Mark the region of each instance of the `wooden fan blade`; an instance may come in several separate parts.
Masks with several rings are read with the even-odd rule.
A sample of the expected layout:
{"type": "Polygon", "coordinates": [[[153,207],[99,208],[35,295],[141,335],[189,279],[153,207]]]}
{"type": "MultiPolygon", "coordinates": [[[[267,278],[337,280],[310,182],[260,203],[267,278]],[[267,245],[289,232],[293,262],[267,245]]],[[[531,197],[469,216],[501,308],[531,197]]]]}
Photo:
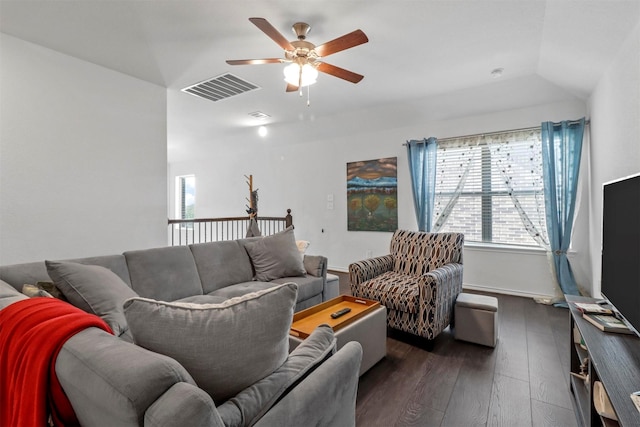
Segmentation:
{"type": "Polygon", "coordinates": [[[357,83],[361,81],[364,77],[364,76],[350,71],[324,62],[319,62],[317,66],[318,71],[346,80],[353,83],[357,83]]]}
{"type": "Polygon", "coordinates": [[[294,48],[288,40],[274,27],[264,18],[249,18],[249,20],[273,40],[282,48],[285,50],[294,50],[294,48]]]}
{"type": "Polygon", "coordinates": [[[330,55],[359,45],[368,42],[368,39],[364,32],[358,29],[350,33],[330,41],[318,46],[314,49],[318,56],[325,57],[330,55]]]}
{"type": "Polygon", "coordinates": [[[254,65],[263,64],[280,63],[284,61],[279,58],[266,58],[264,59],[257,59],[235,60],[227,60],[226,63],[230,65],[254,65]]]}
{"type": "Polygon", "coordinates": [[[287,84],[286,91],[287,92],[296,92],[298,90],[298,86],[296,86],[291,84],[287,84]]]}

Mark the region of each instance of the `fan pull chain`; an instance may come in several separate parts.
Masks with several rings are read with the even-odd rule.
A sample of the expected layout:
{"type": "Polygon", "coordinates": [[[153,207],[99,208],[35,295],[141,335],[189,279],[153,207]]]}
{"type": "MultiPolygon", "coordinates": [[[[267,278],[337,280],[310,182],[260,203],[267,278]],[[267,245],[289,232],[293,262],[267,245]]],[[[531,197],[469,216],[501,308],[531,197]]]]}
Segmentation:
{"type": "MultiPolygon", "coordinates": [[[[307,106],[310,107],[310,85],[308,85],[307,88],[307,106]]],[[[303,89],[304,88],[300,87],[299,94],[300,97],[304,96],[303,95],[303,89]]]]}

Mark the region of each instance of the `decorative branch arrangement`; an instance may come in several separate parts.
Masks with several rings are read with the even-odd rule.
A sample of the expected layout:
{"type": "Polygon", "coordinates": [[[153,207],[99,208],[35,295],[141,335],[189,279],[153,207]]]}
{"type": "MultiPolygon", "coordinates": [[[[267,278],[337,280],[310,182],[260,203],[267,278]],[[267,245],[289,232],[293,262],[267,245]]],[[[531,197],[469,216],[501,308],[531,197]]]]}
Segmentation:
{"type": "Polygon", "coordinates": [[[249,205],[246,205],[247,209],[246,211],[250,218],[254,218],[257,217],[258,211],[258,189],[253,190],[253,179],[252,175],[247,176],[245,175],[249,189],[250,197],[246,199],[249,203],[249,205]]]}

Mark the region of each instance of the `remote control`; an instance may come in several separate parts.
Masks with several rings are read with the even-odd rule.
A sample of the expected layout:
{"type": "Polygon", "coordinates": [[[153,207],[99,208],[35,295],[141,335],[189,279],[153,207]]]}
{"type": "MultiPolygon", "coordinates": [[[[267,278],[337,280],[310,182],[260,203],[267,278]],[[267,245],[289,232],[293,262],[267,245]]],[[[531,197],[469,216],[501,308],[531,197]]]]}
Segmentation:
{"type": "Polygon", "coordinates": [[[331,314],[331,317],[334,319],[338,318],[350,312],[352,310],[349,308],[345,308],[331,314]]]}

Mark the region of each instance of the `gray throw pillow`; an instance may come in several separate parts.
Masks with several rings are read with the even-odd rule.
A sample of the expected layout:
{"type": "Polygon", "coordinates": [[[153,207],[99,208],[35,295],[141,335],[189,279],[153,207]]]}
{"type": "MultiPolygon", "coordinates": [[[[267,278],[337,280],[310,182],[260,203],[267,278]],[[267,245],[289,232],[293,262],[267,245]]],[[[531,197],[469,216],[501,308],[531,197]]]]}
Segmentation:
{"type": "Polygon", "coordinates": [[[71,304],[85,311],[99,316],[112,328],[114,335],[122,338],[130,343],[132,340],[123,311],[123,301],[138,295],[123,282],[121,278],[107,268],[95,265],[87,265],[70,262],[45,261],[48,274],[57,287],[71,304]]]}
{"type": "Polygon", "coordinates": [[[124,304],[124,312],[136,344],[149,350],[171,357],[179,362],[192,376],[200,388],[204,390],[219,404],[275,371],[287,359],[289,344],[288,337],[297,296],[297,284],[287,283],[275,287],[231,299],[219,304],[199,304],[175,302],[164,302],[138,297],[127,300],[124,304]]]}
{"type": "Polygon", "coordinates": [[[297,347],[289,355],[285,363],[269,376],[257,382],[217,408],[225,426],[232,427],[246,425],[254,425],[274,404],[302,381],[322,363],[335,353],[336,347],[336,340],[331,326],[324,324],[319,326],[297,347]]]}
{"type": "Polygon", "coordinates": [[[292,226],[279,233],[259,239],[246,241],[245,246],[254,267],[256,280],[267,282],[279,278],[285,277],[304,276],[306,272],[296,242],[292,226]]]}

